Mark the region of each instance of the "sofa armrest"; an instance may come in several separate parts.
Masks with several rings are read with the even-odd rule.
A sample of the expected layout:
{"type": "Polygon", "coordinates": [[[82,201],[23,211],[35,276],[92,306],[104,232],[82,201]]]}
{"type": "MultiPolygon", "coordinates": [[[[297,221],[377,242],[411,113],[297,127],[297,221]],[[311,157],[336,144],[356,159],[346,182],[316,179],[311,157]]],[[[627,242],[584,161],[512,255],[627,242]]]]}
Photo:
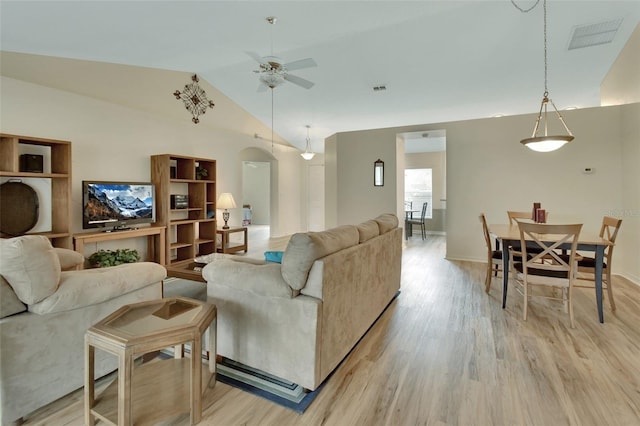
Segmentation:
{"type": "Polygon", "coordinates": [[[208,283],[216,284],[251,292],[263,296],[268,296],[284,298],[290,298],[294,297],[294,293],[292,289],[284,280],[281,273],[281,265],[269,262],[261,263],[257,263],[227,259],[222,259],[207,264],[203,269],[202,274],[208,283]]]}
{"type": "Polygon", "coordinates": [[[58,248],[54,248],[54,249],[59,259],[62,271],[80,269],[79,267],[83,265],[85,260],[84,256],[80,253],[73,250],[62,248],[58,248]]]}
{"type": "Polygon", "coordinates": [[[101,303],[155,283],[160,283],[166,276],[166,269],[157,263],[149,262],[137,262],[110,267],[62,272],[58,289],[51,295],[39,302],[28,306],[29,311],[41,315],[56,312],[67,311],[101,303]]]}

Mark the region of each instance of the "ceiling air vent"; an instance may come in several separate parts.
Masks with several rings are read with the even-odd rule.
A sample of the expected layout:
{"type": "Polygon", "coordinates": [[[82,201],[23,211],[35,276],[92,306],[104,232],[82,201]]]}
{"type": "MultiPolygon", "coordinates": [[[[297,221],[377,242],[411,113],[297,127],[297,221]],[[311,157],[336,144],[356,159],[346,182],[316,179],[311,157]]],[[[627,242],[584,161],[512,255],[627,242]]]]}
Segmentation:
{"type": "Polygon", "coordinates": [[[572,35],[569,43],[568,50],[576,49],[604,44],[612,42],[622,22],[622,19],[608,21],[574,27],[572,35]]]}

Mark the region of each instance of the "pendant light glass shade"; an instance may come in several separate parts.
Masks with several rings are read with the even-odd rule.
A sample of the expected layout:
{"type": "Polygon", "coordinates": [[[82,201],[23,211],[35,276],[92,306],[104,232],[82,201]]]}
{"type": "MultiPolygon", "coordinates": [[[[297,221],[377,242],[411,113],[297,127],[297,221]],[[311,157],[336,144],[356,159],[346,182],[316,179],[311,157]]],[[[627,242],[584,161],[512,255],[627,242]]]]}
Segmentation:
{"type": "Polygon", "coordinates": [[[539,152],[550,152],[559,149],[567,143],[572,141],[574,137],[566,125],[563,118],[553,103],[548,97],[546,92],[545,92],[534,128],[532,136],[522,140],[520,142],[532,150],[539,152]],[[548,135],[547,118],[547,106],[550,102],[559,120],[562,124],[568,134],[566,135],[548,135]],[[541,120],[544,128],[544,136],[537,136],[540,127],[541,120]]]}
{"type": "Polygon", "coordinates": [[[311,160],[315,155],[315,153],[310,151],[310,141],[309,132],[310,126],[306,125],[307,130],[306,147],[305,152],[301,153],[302,158],[305,160],[311,160]]]}
{"type": "Polygon", "coordinates": [[[574,137],[565,123],[563,118],[557,109],[555,105],[548,96],[547,81],[547,15],[546,0],[543,0],[544,30],[544,64],[545,90],[538,115],[531,138],[521,139],[521,143],[532,150],[540,152],[549,152],[559,149],[567,143],[572,141],[574,137]],[[557,117],[567,133],[566,135],[548,135],[547,107],[550,102],[557,117]],[[541,129],[541,121],[544,135],[537,135],[541,129]]]}

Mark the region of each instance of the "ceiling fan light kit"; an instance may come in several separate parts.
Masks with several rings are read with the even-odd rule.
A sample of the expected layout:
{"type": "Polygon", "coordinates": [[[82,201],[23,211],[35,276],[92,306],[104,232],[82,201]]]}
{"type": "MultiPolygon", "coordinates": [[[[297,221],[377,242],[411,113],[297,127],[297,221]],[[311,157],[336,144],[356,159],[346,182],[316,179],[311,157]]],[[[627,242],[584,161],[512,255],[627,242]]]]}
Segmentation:
{"type": "MultiPolygon", "coordinates": [[[[532,150],[539,152],[550,152],[558,149],[575,138],[567,126],[563,118],[553,102],[548,96],[547,79],[547,5],[546,0],[543,0],[544,32],[544,79],[545,91],[541,103],[540,109],[533,130],[532,136],[521,140],[521,143],[532,150]],[[567,133],[566,135],[548,135],[548,121],[547,119],[549,102],[555,111],[557,117],[567,133]],[[544,135],[540,136],[537,134],[541,127],[544,131],[544,135]]],[[[514,6],[523,12],[529,12],[538,4],[538,0],[530,9],[524,10],[517,6],[513,0],[514,6]]]]}

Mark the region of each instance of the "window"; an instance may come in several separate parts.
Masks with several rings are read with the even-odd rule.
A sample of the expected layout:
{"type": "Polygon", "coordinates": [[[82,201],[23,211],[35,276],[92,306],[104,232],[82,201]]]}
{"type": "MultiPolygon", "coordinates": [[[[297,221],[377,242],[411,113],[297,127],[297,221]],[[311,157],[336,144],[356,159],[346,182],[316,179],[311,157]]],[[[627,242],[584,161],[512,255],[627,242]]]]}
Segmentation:
{"type": "MultiPolygon", "coordinates": [[[[428,203],[426,215],[427,218],[432,218],[432,209],[433,205],[432,200],[432,168],[427,168],[423,169],[405,169],[405,202],[411,202],[412,210],[421,210],[424,201],[428,203]]],[[[417,217],[415,213],[413,217],[417,217]]]]}

